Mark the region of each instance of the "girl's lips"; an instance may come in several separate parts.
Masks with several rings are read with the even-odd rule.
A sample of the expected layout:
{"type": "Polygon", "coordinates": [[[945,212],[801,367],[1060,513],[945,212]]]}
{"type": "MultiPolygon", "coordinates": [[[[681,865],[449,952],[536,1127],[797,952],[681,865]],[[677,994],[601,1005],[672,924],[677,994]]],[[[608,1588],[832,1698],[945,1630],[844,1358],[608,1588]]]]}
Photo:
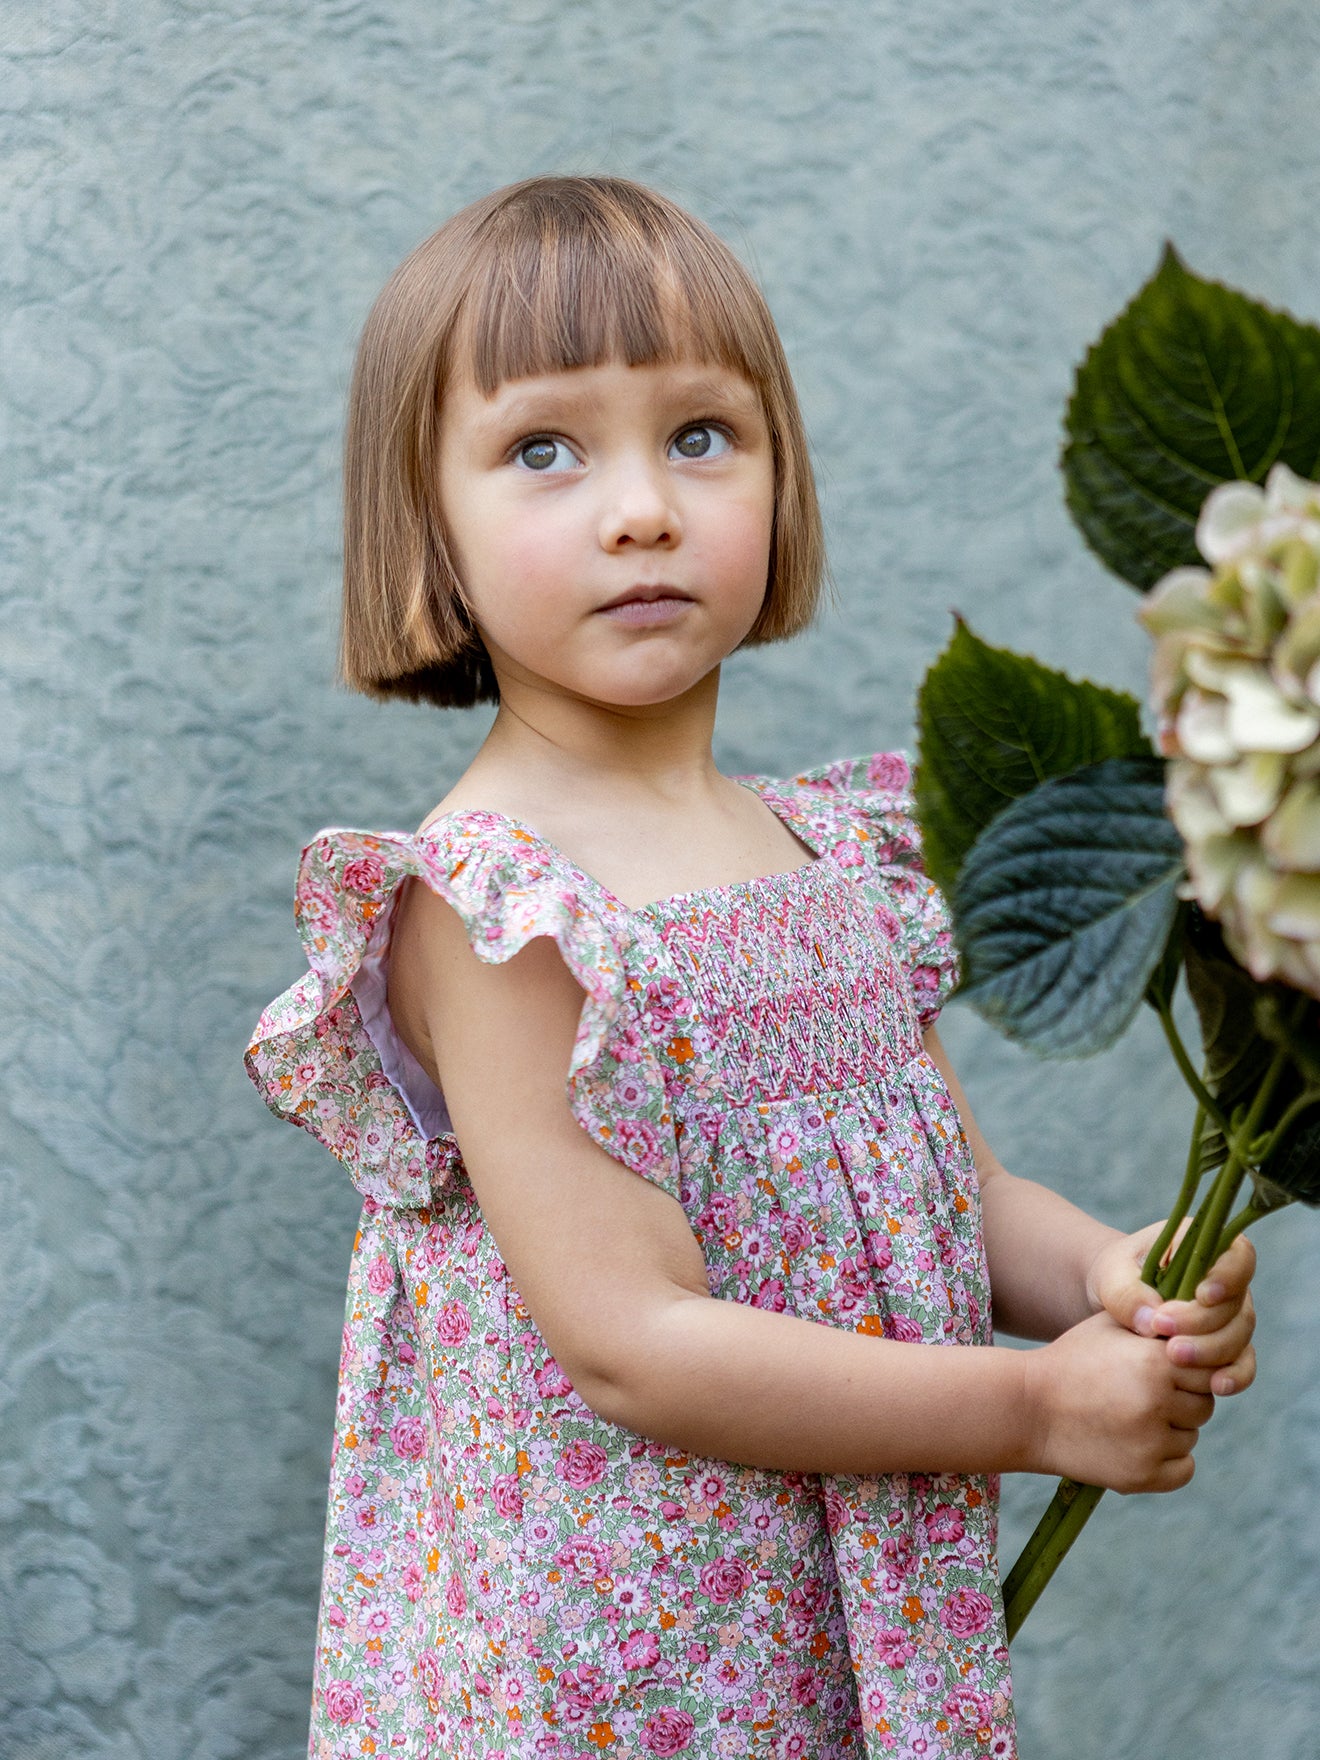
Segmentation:
{"type": "Polygon", "coordinates": [[[641,627],[663,624],[675,620],[693,600],[675,595],[664,595],[655,598],[641,599],[634,598],[602,608],[601,614],[620,622],[641,627]]]}

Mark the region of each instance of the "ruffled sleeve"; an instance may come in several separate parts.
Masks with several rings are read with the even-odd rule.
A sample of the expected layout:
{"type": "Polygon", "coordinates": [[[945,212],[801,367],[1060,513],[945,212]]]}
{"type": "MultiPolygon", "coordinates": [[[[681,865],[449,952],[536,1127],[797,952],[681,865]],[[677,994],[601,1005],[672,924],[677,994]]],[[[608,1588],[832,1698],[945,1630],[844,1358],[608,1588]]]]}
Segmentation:
{"type": "Polygon", "coordinates": [[[479,959],[501,964],[538,936],[552,937],[585,996],[566,1083],[570,1108],[581,1127],[616,1159],[674,1194],[678,1188],[678,1157],[663,1064],[645,1031],[627,962],[631,941],[627,911],[528,830],[498,815],[475,811],[447,815],[421,835],[324,830],[303,852],[295,894],[295,917],[310,970],[263,1012],[245,1057],[248,1072],[272,1111],[316,1135],[344,1164],[363,1195],[387,1205],[425,1206],[462,1164],[442,1096],[392,1031],[384,999],[389,938],[400,885],[408,877],[419,879],[456,909],[479,959]]]}
{"type": "Polygon", "coordinates": [[[895,920],[887,926],[910,974],[921,1028],[931,1026],[958,983],[958,962],[950,916],[943,894],[924,871],[920,829],[915,818],[911,769],[907,755],[899,750],[841,760],[795,777],[794,786],[818,793],[843,809],[843,860],[850,840],[860,845],[857,855],[880,877],[895,920]]]}

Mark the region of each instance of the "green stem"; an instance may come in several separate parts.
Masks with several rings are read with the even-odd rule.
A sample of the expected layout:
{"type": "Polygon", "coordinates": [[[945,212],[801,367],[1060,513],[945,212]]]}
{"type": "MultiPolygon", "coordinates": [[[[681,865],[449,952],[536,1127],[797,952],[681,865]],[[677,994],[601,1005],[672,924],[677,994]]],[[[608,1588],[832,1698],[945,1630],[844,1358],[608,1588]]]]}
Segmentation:
{"type": "Polygon", "coordinates": [[[1261,1205],[1253,1198],[1226,1224],[1217,1243],[1216,1258],[1220,1256],[1239,1234],[1283,1205],[1266,1207],[1261,1205]]]}
{"type": "Polygon", "coordinates": [[[1040,1595],[1104,1494],[1103,1488],[1083,1485],[1065,1478],[1061,1480],[1040,1527],[1048,1527],[1047,1535],[1029,1559],[1026,1551],[1012,1569],[1004,1585],[1005,1613],[1008,1639],[1011,1643],[1040,1595]]]}
{"type": "MultiPolygon", "coordinates": [[[[1278,1049],[1237,1131],[1229,1125],[1192,1066],[1166,1005],[1158,1011],[1177,1064],[1199,1102],[1183,1182],[1172,1214],[1143,1266],[1143,1280],[1156,1283],[1162,1295],[1192,1296],[1205,1271],[1238,1234],[1270,1211],[1252,1198],[1231,1220],[1225,1221],[1241,1182],[1253,1162],[1252,1154],[1261,1121],[1289,1059],[1286,1049],[1278,1049]],[[1201,1139],[1206,1116],[1214,1120],[1227,1145],[1227,1159],[1167,1269],[1159,1272],[1159,1261],[1191,1205],[1200,1182],[1201,1139]]],[[[1103,1489],[1062,1479],[1049,1506],[1003,1584],[1007,1631],[1010,1643],[1104,1494],[1103,1489]]],[[[1263,1161],[1302,1105],[1300,1098],[1290,1106],[1253,1160],[1263,1161]]]]}
{"type": "Polygon", "coordinates": [[[1142,1281],[1154,1287],[1159,1275],[1164,1255],[1193,1202],[1202,1177],[1201,1161],[1203,1124],[1207,1114],[1204,1105],[1198,1105],[1191,1134],[1187,1160],[1183,1181],[1171,1212],[1145,1260],[1142,1271],[1142,1281]]]}
{"type": "Polygon", "coordinates": [[[1249,1153],[1274,1090],[1289,1062],[1287,1050],[1281,1046],[1276,1052],[1241,1124],[1229,1141],[1229,1155],[1188,1234],[1196,1236],[1196,1244],[1176,1288],[1179,1299],[1190,1300],[1210,1264],[1214,1261],[1226,1220],[1249,1163],[1249,1153]]]}
{"type": "Polygon", "coordinates": [[[1166,1001],[1157,1010],[1165,1035],[1180,1072],[1200,1106],[1211,1119],[1227,1140],[1230,1134],[1230,1125],[1193,1064],[1175,1024],[1170,1006],[1166,1001]]]}
{"type": "MultiPolygon", "coordinates": [[[[1297,1117],[1310,1108],[1314,1107],[1320,1095],[1315,1087],[1308,1085],[1285,1110],[1271,1132],[1269,1148],[1282,1139],[1297,1117]]],[[[1266,1154],[1262,1154],[1258,1159],[1263,1162],[1266,1154]]]]}
{"type": "Polygon", "coordinates": [[[1197,1224],[1195,1220],[1186,1232],[1170,1264],[1159,1276],[1155,1286],[1164,1299],[1175,1295],[1180,1286],[1183,1274],[1196,1246],[1197,1236],[1197,1224]]]}

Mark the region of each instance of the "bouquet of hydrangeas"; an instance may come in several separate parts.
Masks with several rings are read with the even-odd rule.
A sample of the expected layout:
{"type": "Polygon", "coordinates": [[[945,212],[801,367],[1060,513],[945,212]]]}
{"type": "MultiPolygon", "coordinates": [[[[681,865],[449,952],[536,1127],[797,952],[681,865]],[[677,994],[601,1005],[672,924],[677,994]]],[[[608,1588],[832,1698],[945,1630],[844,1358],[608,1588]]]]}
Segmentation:
{"type": "MultiPolygon", "coordinates": [[[[1006,1035],[1044,1055],[1084,1055],[1113,1043],[1145,1000],[1155,1011],[1196,1106],[1183,1181],[1142,1274],[1165,1296],[1190,1297],[1207,1267],[1243,1228],[1296,1200],[1320,1205],[1320,517],[1320,359],[1320,331],[1192,274],[1168,246],[1158,272],[1086,355],[1068,408],[1063,463],[1069,508],[1091,547],[1125,581],[1147,594],[1138,617],[1154,639],[1150,690],[1158,741],[1146,738],[1135,699],[981,642],[962,622],[921,686],[917,800],[931,872],[949,894],[963,967],[961,994],[1006,1035]],[[1199,1059],[1184,1044],[1173,1009],[1184,983],[1201,1031],[1199,1059]]],[[[1065,1480],[1004,1585],[1011,1637],[1102,1494],[1065,1480]]]]}

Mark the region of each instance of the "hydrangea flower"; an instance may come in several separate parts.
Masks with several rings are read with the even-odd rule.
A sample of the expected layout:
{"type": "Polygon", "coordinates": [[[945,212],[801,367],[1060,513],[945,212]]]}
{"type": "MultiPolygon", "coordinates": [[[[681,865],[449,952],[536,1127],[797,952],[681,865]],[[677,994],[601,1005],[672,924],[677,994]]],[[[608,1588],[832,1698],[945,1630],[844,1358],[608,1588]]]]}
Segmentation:
{"type": "Polygon", "coordinates": [[[1168,810],[1186,845],[1189,879],[1184,891],[1221,923],[1229,949],[1258,981],[1277,977],[1320,997],[1320,485],[1299,478],[1283,464],[1275,464],[1263,489],[1245,482],[1224,483],[1207,496],[1195,534],[1208,568],[1178,567],[1156,584],[1138,617],[1156,641],[1151,690],[1163,752],[1168,758],[1168,810]]]}

